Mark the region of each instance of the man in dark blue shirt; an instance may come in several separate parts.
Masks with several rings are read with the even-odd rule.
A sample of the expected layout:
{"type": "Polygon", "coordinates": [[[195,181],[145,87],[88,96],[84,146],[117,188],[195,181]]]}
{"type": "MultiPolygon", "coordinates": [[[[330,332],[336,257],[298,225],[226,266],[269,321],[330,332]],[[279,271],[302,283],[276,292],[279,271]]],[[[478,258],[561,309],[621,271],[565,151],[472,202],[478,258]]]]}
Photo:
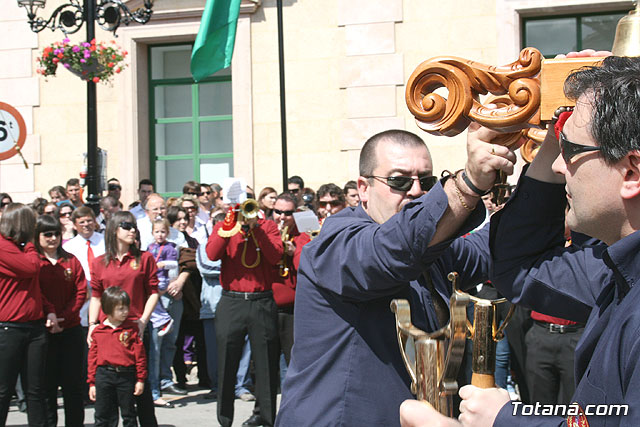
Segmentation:
{"type": "MultiPolygon", "coordinates": [[[[469,385],[459,391],[462,398],[460,421],[465,425],[482,426],[562,426],[639,426],[640,420],[640,285],[640,193],[640,58],[609,57],[604,60],[602,66],[582,69],[573,73],[565,82],[565,91],[577,106],[559,134],[559,145],[552,131],[506,207],[492,219],[491,249],[494,265],[493,283],[509,299],[550,315],[587,323],[575,352],[576,390],[565,413],[560,408],[532,407],[511,403],[503,390],[493,389],[481,390],[469,385]],[[571,229],[600,239],[609,246],[587,246],[582,249],[563,248],[563,231],[564,205],[568,202],[570,208],[566,220],[571,229]]],[[[420,414],[432,425],[457,425],[457,421],[444,419],[431,410],[420,414]]],[[[409,420],[418,405],[414,402],[403,406],[401,413],[406,426],[422,425],[409,420]]]]}
{"type": "Polygon", "coordinates": [[[375,135],[364,146],[361,153],[358,186],[361,203],[358,207],[345,209],[325,220],[320,235],[304,248],[300,262],[295,308],[294,347],[283,390],[282,401],[276,423],[281,426],[393,426],[399,424],[398,412],[401,401],[411,397],[409,380],[398,348],[394,318],[389,306],[391,299],[404,298],[411,302],[413,323],[425,331],[438,330],[447,320],[446,308],[451,292],[451,285],[445,278],[453,269],[461,274],[463,282],[474,285],[485,279],[488,269],[488,231],[484,230],[454,241],[484,220],[484,208],[477,193],[492,187],[497,168],[511,174],[515,157],[504,147],[495,147],[496,155],[485,147],[478,149],[473,142],[468,147],[469,156],[464,180],[459,172],[456,177],[439,181],[433,175],[432,161],[427,147],[419,137],[409,132],[396,130],[375,135]]]}

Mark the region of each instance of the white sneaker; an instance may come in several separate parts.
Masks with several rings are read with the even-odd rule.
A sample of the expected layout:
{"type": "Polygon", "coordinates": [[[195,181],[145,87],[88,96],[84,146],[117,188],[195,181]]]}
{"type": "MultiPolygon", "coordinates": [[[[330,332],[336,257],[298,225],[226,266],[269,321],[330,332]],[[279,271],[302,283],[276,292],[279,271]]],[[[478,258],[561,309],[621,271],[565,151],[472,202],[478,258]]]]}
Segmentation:
{"type": "Polygon", "coordinates": [[[239,397],[240,400],[247,402],[255,401],[256,399],[254,395],[248,392],[241,394],[239,397]]]}

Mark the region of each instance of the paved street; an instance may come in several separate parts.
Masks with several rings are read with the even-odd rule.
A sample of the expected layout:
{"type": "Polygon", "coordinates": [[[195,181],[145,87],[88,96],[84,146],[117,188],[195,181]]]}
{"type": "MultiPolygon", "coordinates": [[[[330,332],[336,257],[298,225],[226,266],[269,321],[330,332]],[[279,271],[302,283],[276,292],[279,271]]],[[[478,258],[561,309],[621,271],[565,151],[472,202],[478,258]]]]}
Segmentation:
{"type": "MultiPolygon", "coordinates": [[[[162,396],[176,405],[172,409],[156,408],[156,416],[160,427],[217,426],[216,411],[216,402],[204,399],[200,396],[208,392],[198,388],[195,381],[190,381],[187,387],[189,392],[187,396],[181,397],[168,395],[162,396]]],[[[234,427],[240,427],[243,421],[251,416],[254,402],[246,402],[236,399],[235,404],[234,427]]],[[[20,427],[28,427],[26,413],[20,413],[15,404],[11,405],[7,421],[7,426],[20,427]]],[[[93,406],[85,409],[85,427],[93,426],[93,406]]],[[[60,408],[57,413],[59,417],[58,426],[64,425],[64,415],[62,407],[62,399],[59,399],[60,408]]],[[[189,376],[193,378],[193,374],[189,376]]]]}

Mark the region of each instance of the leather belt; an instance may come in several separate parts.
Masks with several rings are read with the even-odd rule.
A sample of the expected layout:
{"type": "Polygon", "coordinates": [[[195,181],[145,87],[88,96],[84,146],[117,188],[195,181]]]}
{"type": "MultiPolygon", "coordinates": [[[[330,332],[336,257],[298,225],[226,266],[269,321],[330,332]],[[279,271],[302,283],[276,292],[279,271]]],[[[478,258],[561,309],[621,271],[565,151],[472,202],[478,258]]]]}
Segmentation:
{"type": "Polygon", "coordinates": [[[262,292],[241,292],[225,290],[222,290],[222,295],[233,298],[239,299],[250,300],[254,300],[268,298],[273,298],[273,293],[271,290],[262,292]]]}
{"type": "Polygon", "coordinates": [[[575,332],[582,330],[585,326],[581,324],[569,325],[563,325],[551,323],[535,320],[536,324],[546,329],[550,333],[556,333],[561,334],[575,332]]]}
{"type": "Polygon", "coordinates": [[[136,367],[134,366],[127,366],[107,365],[101,365],[98,367],[101,367],[111,371],[118,372],[136,372],[136,367]]]}

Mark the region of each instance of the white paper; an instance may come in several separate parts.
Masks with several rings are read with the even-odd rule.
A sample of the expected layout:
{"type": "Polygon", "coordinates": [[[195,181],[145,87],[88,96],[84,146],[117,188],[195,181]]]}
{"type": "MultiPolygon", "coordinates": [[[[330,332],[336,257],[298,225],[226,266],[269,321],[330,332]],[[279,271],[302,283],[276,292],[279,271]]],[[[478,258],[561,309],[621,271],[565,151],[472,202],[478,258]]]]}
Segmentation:
{"type": "Polygon", "coordinates": [[[246,180],[244,178],[240,178],[228,177],[223,182],[223,202],[229,204],[233,204],[240,203],[244,202],[247,198],[246,188],[247,188],[246,180]]]}
{"type": "Polygon", "coordinates": [[[320,229],[319,221],[318,218],[312,210],[306,210],[308,211],[294,212],[293,215],[297,228],[300,233],[316,231],[320,229]]]}

